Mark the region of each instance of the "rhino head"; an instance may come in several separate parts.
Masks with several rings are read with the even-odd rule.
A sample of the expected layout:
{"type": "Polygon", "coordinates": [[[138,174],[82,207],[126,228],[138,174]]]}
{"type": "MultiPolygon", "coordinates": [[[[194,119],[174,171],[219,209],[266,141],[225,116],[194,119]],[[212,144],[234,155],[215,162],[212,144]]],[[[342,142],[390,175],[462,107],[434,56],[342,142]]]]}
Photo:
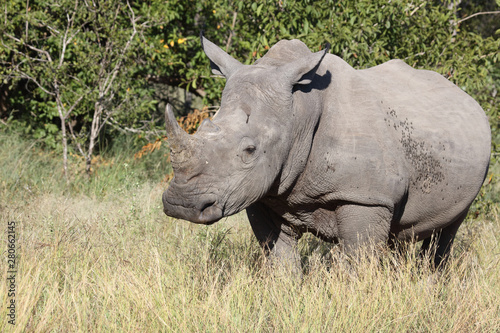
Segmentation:
{"type": "Polygon", "coordinates": [[[310,115],[299,115],[294,112],[293,94],[297,87],[309,85],[328,49],[313,54],[301,41],[284,41],[273,46],[265,56],[252,65],[244,65],[202,36],[202,46],[210,61],[213,74],[225,76],[227,82],[222,94],[221,107],[212,120],[204,120],[195,134],[189,135],[180,128],[168,104],[165,114],[167,134],[170,146],[174,177],[163,195],[164,212],[169,216],[204,224],[211,224],[226,216],[237,213],[265,196],[271,191],[278,191],[284,180],[293,178],[294,170],[306,163],[308,151],[290,154],[301,139],[306,147],[311,138],[300,139],[300,133],[307,132],[302,129],[310,115]],[[293,161],[294,168],[290,168],[290,159],[299,157],[304,154],[300,162],[293,161]]]}

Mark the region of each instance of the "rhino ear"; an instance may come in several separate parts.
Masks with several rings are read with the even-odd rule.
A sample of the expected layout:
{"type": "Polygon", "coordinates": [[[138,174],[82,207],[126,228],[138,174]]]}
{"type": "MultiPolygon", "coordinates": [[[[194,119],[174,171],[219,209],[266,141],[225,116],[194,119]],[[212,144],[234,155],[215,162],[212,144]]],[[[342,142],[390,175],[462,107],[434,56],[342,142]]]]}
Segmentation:
{"type": "Polygon", "coordinates": [[[314,53],[309,56],[299,59],[283,66],[282,65],[282,69],[286,78],[290,83],[292,87],[295,85],[306,85],[311,83],[313,78],[323,59],[328,52],[331,44],[327,44],[324,50],[314,53]]]}
{"type": "Polygon", "coordinates": [[[220,48],[210,41],[203,36],[203,33],[200,34],[202,48],[209,59],[213,74],[218,75],[223,75],[226,79],[230,77],[240,66],[244,66],[240,62],[232,57],[220,48]]]}

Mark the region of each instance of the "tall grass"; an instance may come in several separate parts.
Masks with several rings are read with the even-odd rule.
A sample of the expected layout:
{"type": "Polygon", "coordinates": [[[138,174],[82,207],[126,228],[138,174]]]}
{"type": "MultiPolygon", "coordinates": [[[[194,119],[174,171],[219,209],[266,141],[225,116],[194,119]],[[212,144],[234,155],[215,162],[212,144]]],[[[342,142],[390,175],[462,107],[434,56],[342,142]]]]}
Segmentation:
{"type": "Polygon", "coordinates": [[[77,154],[70,153],[69,160],[70,185],[66,183],[63,172],[62,154],[52,151],[45,151],[40,141],[32,141],[24,140],[18,133],[0,132],[0,160],[2,164],[0,170],[0,187],[6,197],[10,197],[14,194],[21,197],[32,194],[51,193],[56,193],[69,195],[82,194],[99,197],[106,196],[109,191],[113,192],[117,189],[128,190],[131,186],[141,183],[154,182],[159,184],[164,177],[172,171],[167,156],[168,150],[163,147],[159,150],[140,159],[133,158],[134,153],[141,147],[129,137],[124,136],[116,140],[114,146],[103,150],[102,155],[96,157],[93,162],[93,173],[90,178],[84,173],[84,159],[77,154]]]}
{"type": "MultiPolygon", "coordinates": [[[[357,332],[500,332],[500,226],[498,206],[487,219],[469,220],[461,227],[448,270],[438,277],[422,262],[415,258],[416,247],[410,247],[403,257],[388,250],[377,260],[367,258],[350,265],[337,246],[319,242],[307,236],[299,245],[306,265],[304,277],[300,278],[268,267],[243,213],[208,227],[168,218],[162,213],[161,196],[165,183],[147,181],[137,175],[143,168],[124,158],[119,163],[128,163],[102,191],[98,186],[67,190],[53,156],[40,150],[33,151],[29,142],[20,142],[8,147],[0,143],[0,157],[9,156],[1,172],[0,221],[5,229],[8,221],[18,221],[17,234],[18,256],[16,326],[9,324],[6,317],[7,283],[0,283],[0,332],[87,332],[91,331],[116,332],[321,332],[328,331],[357,332]]],[[[1,266],[1,281],[7,280],[7,267],[1,266]]]]}

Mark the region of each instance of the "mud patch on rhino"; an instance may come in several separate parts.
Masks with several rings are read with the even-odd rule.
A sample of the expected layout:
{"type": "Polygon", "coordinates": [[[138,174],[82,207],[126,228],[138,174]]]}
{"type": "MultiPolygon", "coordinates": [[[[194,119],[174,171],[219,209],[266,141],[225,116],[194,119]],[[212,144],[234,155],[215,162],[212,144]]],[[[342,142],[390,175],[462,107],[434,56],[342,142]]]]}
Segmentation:
{"type": "Polygon", "coordinates": [[[397,113],[393,108],[388,110],[384,119],[388,127],[396,131],[400,134],[400,144],[406,159],[411,163],[414,168],[415,173],[411,180],[413,186],[420,189],[424,193],[429,193],[432,187],[438,184],[444,180],[444,176],[441,163],[434,157],[431,151],[424,141],[414,139],[413,136],[414,127],[412,122],[407,118],[403,120],[398,119],[397,113]]]}

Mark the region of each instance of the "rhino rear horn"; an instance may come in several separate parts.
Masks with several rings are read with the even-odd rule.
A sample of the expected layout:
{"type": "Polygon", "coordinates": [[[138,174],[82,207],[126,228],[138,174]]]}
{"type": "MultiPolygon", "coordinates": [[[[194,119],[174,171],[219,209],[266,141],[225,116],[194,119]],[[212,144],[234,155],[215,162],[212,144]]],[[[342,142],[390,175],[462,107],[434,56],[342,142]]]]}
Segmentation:
{"type": "Polygon", "coordinates": [[[239,61],[235,59],[220,48],[216,45],[204,37],[202,32],[200,35],[202,48],[209,59],[213,74],[217,75],[221,75],[228,79],[239,67],[243,66],[239,61]]]}

